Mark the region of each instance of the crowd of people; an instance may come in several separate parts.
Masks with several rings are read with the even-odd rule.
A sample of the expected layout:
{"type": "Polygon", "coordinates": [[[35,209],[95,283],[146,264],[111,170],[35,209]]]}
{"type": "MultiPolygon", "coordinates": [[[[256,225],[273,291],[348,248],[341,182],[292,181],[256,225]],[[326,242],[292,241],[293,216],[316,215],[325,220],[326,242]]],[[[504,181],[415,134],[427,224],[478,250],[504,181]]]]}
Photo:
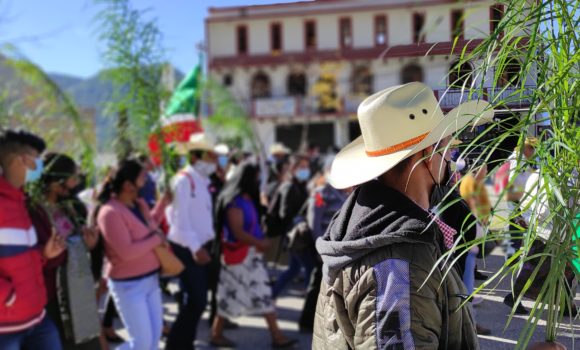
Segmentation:
{"type": "MultiPolygon", "coordinates": [[[[460,242],[467,244],[482,236],[490,223],[491,207],[484,183],[488,170],[484,163],[462,174],[450,165],[462,163],[453,155],[459,143],[452,140],[453,133],[472,121],[467,116],[481,115],[491,121],[494,112],[483,102],[463,104],[444,117],[431,90],[418,82],[384,90],[364,100],[358,111],[363,135],[337,154],[321,155],[314,147],[306,154],[295,153],[281,144],[271,146],[267,163],[256,155],[234,152],[224,145],[215,145],[203,132],[192,135],[190,141],[173,147],[178,156],[172,170],[161,175],[148,155],[134,154],[107,170],[104,180],[89,184],[79,165],[68,155],[46,151],[44,139],[25,130],[0,130],[0,348],[9,350],[30,349],[109,349],[109,343],[122,343],[124,349],[158,349],[162,337],[168,350],[193,350],[201,315],[209,308],[210,344],[217,347],[235,347],[226,330],[240,326],[233,321],[243,315],[263,315],[270,332],[272,348],[290,348],[297,344],[277,326],[276,301],[292,281],[302,275],[305,301],[298,323],[301,332],[312,333],[314,349],[381,348],[415,348],[477,349],[477,335],[491,332],[476,321],[472,306],[480,300],[468,297],[474,290],[476,278],[485,279],[477,270],[476,261],[482,247],[473,244],[465,255],[458,251],[454,268],[437,264],[442,255],[460,242]],[[170,279],[178,282],[179,291],[172,294],[179,306],[174,324],[164,324],[163,295],[170,279]],[[266,266],[265,255],[277,262],[287,254],[287,268],[277,276],[266,266]],[[112,328],[115,317],[121,321],[129,337],[124,339],[112,328]],[[101,318],[98,309],[100,304],[106,306],[101,318]]],[[[516,211],[523,190],[512,188],[508,197],[516,211]]],[[[534,140],[526,141],[525,158],[533,157],[534,140]]],[[[505,303],[513,307],[517,291],[506,296],[505,303]]],[[[510,158],[511,178],[530,175],[517,173],[510,158]]],[[[517,249],[517,233],[509,247],[517,249]]],[[[519,304],[517,312],[528,312],[519,304]]]]}
{"type": "Polygon", "coordinates": [[[309,155],[294,155],[282,144],[272,145],[265,173],[252,154],[235,154],[223,145],[215,145],[202,133],[193,135],[188,142],[174,147],[181,162],[162,194],[162,178],[148,156],[136,153],[107,170],[103,180],[90,187],[80,166],[68,155],[47,151],[43,138],[24,130],[8,129],[0,133],[0,206],[1,299],[5,300],[0,313],[0,349],[108,349],[110,343],[122,343],[126,349],[157,349],[161,339],[165,337],[166,349],[193,349],[199,321],[209,305],[212,346],[231,347],[236,345],[224,335],[224,330],[239,326],[231,320],[242,315],[263,315],[270,331],[272,348],[287,348],[297,343],[281,331],[277,321],[275,300],[290,282],[304,271],[309,303],[300,320],[301,330],[312,332],[318,288],[322,274],[320,261],[314,249],[314,240],[323,233],[332,216],[346,198],[346,193],[327,186],[321,157],[309,155]],[[296,225],[298,219],[313,230],[301,231],[302,248],[291,249],[288,269],[277,278],[267,268],[264,258],[266,252],[278,249],[277,260],[288,244],[285,237],[296,225]],[[167,290],[168,278],[178,281],[179,291],[173,294],[180,307],[175,321],[170,327],[163,322],[162,292],[167,290]],[[165,277],[164,257],[168,254],[182,266],[177,273],[165,277]],[[127,340],[117,334],[113,326],[115,318],[119,318],[128,335],[127,340]],[[104,313],[99,317],[98,305],[104,305],[104,313]]]}

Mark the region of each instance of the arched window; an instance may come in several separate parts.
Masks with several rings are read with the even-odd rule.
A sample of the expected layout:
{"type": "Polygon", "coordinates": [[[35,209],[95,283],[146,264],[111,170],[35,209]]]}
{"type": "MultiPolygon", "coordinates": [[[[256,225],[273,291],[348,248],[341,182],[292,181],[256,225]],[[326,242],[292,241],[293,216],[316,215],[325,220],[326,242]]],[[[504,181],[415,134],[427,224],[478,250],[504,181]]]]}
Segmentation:
{"type": "Polygon", "coordinates": [[[455,88],[461,88],[464,86],[468,89],[471,85],[473,80],[472,75],[473,69],[470,63],[465,62],[461,65],[460,62],[456,61],[450,67],[448,78],[448,86],[455,88]]]}
{"type": "Polygon", "coordinates": [[[419,65],[415,64],[410,64],[406,66],[402,69],[401,76],[401,80],[402,84],[404,84],[412,82],[423,82],[423,70],[419,65]]]}
{"type": "Polygon", "coordinates": [[[288,95],[293,96],[305,96],[307,91],[306,86],[306,77],[304,73],[292,73],[288,76],[287,83],[287,87],[288,95]]]}
{"type": "Polygon", "coordinates": [[[518,59],[514,58],[509,58],[505,63],[503,67],[497,69],[502,69],[501,74],[499,78],[499,82],[500,86],[513,85],[518,85],[520,81],[521,65],[518,59]]]}
{"type": "Polygon", "coordinates": [[[270,97],[270,79],[266,74],[262,72],[257,72],[254,76],[252,80],[251,89],[251,94],[252,98],[257,98],[270,97]]]}
{"type": "Polygon", "coordinates": [[[353,70],[351,78],[351,89],[353,94],[366,95],[371,95],[373,92],[373,76],[370,71],[369,67],[365,66],[360,66],[353,70]]]}

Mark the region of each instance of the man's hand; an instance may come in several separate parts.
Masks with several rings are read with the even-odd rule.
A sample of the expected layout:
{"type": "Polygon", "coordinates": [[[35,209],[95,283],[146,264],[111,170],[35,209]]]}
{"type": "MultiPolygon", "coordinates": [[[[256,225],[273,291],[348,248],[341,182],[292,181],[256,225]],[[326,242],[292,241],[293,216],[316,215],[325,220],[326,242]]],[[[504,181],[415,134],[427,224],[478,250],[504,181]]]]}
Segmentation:
{"type": "Polygon", "coordinates": [[[160,200],[161,202],[165,202],[168,204],[170,204],[173,200],[174,197],[172,192],[169,188],[161,195],[160,200]]]}
{"type": "Polygon", "coordinates": [[[87,227],[83,227],[82,230],[82,236],[86,246],[88,250],[93,250],[96,246],[98,242],[99,238],[99,234],[97,229],[95,227],[91,228],[87,227]]]}
{"type": "Polygon", "coordinates": [[[211,258],[209,254],[206,249],[202,248],[201,248],[192,254],[195,262],[199,265],[205,265],[211,262],[211,258]]]}
{"type": "Polygon", "coordinates": [[[65,239],[61,236],[54,232],[50,238],[47,242],[44,248],[43,254],[46,259],[52,259],[58,256],[63,253],[66,249],[66,244],[65,239]]]}

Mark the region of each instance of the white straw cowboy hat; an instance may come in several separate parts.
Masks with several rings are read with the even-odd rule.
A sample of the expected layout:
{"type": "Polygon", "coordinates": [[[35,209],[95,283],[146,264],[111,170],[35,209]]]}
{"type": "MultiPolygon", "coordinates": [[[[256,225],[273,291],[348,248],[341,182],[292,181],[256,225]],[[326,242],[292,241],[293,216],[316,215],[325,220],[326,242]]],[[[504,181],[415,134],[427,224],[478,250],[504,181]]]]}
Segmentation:
{"type": "Polygon", "coordinates": [[[270,153],[271,155],[278,154],[284,154],[286,155],[291,153],[291,150],[281,143],[274,143],[270,148],[270,153]]]}
{"type": "Polygon", "coordinates": [[[432,145],[462,129],[467,125],[481,118],[492,120],[494,111],[486,101],[471,101],[461,104],[446,115],[444,115],[432,90],[423,83],[415,82],[392,87],[367,97],[359,106],[357,113],[362,135],[340,151],[332,164],[330,182],[333,187],[343,189],[364,183],[383,174],[408,157],[432,145]]]}
{"type": "Polygon", "coordinates": [[[208,136],[204,133],[196,133],[191,135],[189,141],[185,143],[177,143],[175,147],[176,151],[180,154],[186,154],[191,151],[197,150],[214,152],[215,145],[206,137],[208,136]]]}
{"type": "Polygon", "coordinates": [[[225,144],[219,144],[214,147],[214,152],[219,155],[228,155],[230,152],[230,148],[225,144]]]}

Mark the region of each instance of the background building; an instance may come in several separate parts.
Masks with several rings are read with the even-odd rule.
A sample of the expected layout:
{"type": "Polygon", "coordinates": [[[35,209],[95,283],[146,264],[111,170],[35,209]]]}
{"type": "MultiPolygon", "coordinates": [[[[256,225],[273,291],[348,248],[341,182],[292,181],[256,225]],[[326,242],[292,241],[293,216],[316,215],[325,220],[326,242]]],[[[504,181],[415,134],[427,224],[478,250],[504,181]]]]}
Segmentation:
{"type": "MultiPolygon", "coordinates": [[[[279,140],[295,150],[304,142],[316,144],[322,148],[345,145],[360,134],[356,118],[357,105],[367,96],[386,87],[413,81],[422,81],[434,89],[443,109],[448,111],[467,99],[467,93],[461,91],[461,86],[484,83],[486,99],[491,100],[499,94],[510,94],[514,89],[491,88],[492,72],[486,77],[465,78],[465,74],[481,63],[477,61],[457,67],[457,57],[464,49],[468,52],[492,32],[503,14],[503,6],[489,0],[460,2],[453,0],[425,0],[419,1],[397,0],[318,0],[306,2],[223,8],[210,8],[206,26],[209,73],[210,77],[226,86],[256,123],[259,135],[266,146],[279,140]]],[[[505,111],[495,114],[499,118],[504,118],[526,109],[528,101],[521,99],[507,106],[505,111]]],[[[518,58],[514,57],[501,80],[506,83],[521,69],[518,58]]]]}

